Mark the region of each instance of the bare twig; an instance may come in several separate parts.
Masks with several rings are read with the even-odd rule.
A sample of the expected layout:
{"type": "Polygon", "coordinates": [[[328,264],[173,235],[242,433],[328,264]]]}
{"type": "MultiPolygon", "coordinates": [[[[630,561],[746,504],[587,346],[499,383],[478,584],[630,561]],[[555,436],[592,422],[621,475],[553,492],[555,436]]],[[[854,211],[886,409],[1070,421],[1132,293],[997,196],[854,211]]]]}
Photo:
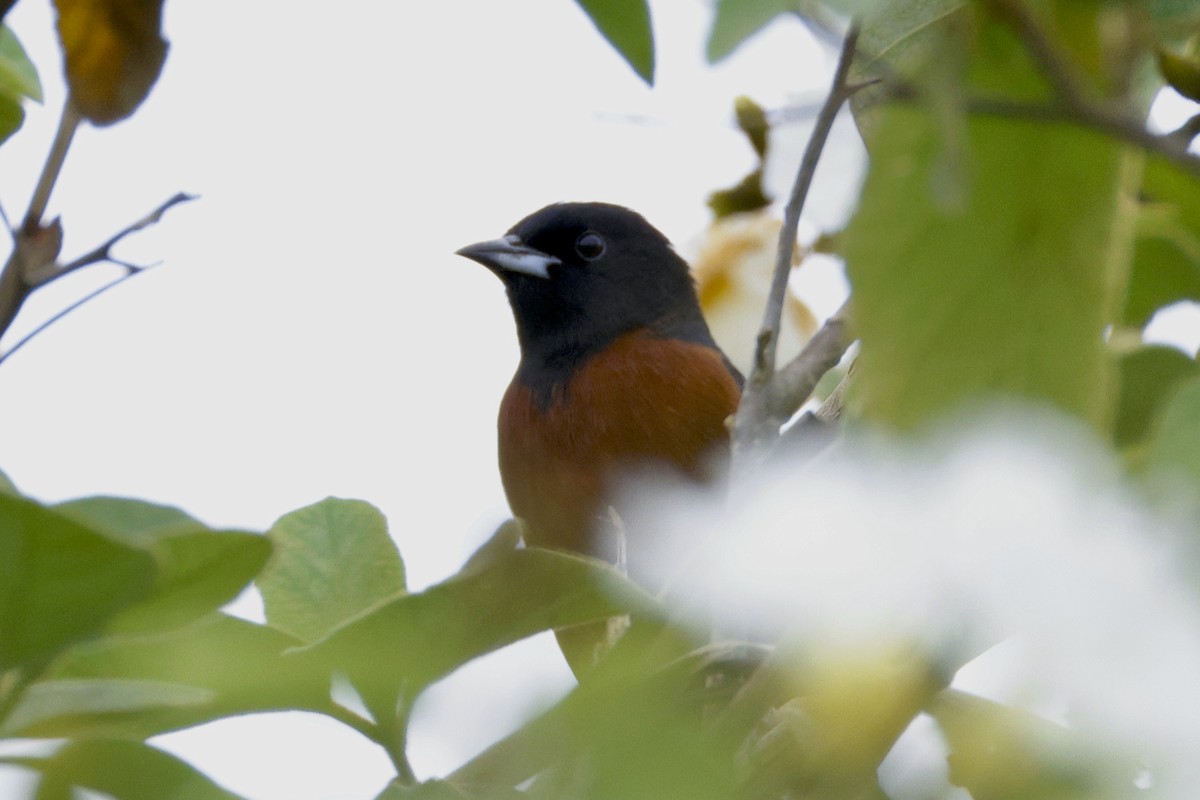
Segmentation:
{"type": "Polygon", "coordinates": [[[837,365],[854,339],[848,319],[849,305],[848,301],[837,310],[810,339],[796,357],[776,373],[767,390],[767,410],[773,424],[781,425],[789,419],[812,394],[822,377],[837,365]]]}
{"type": "Polygon", "coordinates": [[[795,250],[799,220],[824,146],[836,117],[842,106],[851,95],[847,81],[858,38],[858,27],[852,24],[845,37],[830,91],[817,117],[812,134],[806,148],[785,210],[776,257],[775,269],[756,349],[752,378],[763,386],[774,372],[779,327],[795,250]]]}
{"type": "Polygon", "coordinates": [[[115,262],[111,254],[112,248],[127,236],[159,222],[166,211],[176,205],[196,199],[194,195],[180,192],[164,202],[144,217],[126,227],[92,250],[64,265],[53,263],[31,270],[26,277],[27,283],[33,288],[38,288],[84,267],[103,262],[115,262]]]}
{"type": "Polygon", "coordinates": [[[829,93],[821,108],[805,151],[785,210],[770,293],[757,342],[752,371],[747,381],[735,420],[733,438],[734,472],[743,472],[738,462],[744,462],[757,444],[777,435],[779,428],[771,411],[770,385],[774,377],[778,334],[795,248],[799,219],[822,151],[838,112],[856,90],[847,80],[856,49],[859,29],[853,21],[845,35],[829,93]]]}
{"type": "Polygon", "coordinates": [[[125,267],[126,273],[78,299],[62,309],[41,323],[15,343],[12,347],[0,354],[0,364],[2,364],[37,336],[59,321],[85,304],[133,277],[158,265],[137,266],[120,262],[113,262],[125,267]]]}

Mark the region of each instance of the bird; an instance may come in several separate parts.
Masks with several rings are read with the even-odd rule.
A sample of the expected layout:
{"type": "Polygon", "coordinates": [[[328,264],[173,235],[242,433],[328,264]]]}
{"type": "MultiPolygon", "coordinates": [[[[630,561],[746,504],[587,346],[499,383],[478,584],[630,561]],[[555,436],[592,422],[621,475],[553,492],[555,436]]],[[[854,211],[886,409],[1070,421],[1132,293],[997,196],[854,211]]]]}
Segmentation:
{"type": "Polygon", "coordinates": [[[501,481],[512,512],[522,522],[526,544],[616,561],[608,511],[621,478],[642,469],[665,469],[697,481],[712,479],[729,447],[728,419],[736,412],[744,379],[714,340],[703,316],[688,263],[676,253],[668,238],[637,213],[622,206],[597,202],[568,202],[549,205],[518,221],[503,237],[465,246],[456,253],[484,265],[503,282],[515,321],[521,359],[499,406],[498,451],[501,481]]]}

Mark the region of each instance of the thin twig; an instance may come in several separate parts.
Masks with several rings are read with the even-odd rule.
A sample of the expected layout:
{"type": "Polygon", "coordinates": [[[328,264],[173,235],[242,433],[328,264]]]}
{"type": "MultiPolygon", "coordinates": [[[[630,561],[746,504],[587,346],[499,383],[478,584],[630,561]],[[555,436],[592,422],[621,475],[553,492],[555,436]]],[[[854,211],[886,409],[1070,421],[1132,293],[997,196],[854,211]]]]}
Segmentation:
{"type": "Polygon", "coordinates": [[[10,348],[0,355],[0,364],[2,364],[34,338],[59,321],[88,302],[94,299],[133,277],[158,265],[137,266],[128,264],[120,264],[127,270],[124,274],[73,302],[44,321],[24,336],[10,348]]]}
{"type": "MultiPolygon", "coordinates": [[[[1104,106],[1097,106],[1085,102],[1074,108],[1052,103],[1019,100],[993,96],[979,96],[966,99],[965,108],[968,113],[1012,119],[1066,124],[1103,134],[1139,147],[1148,152],[1162,156],[1189,173],[1200,177],[1200,156],[1189,152],[1190,139],[1185,141],[1179,130],[1160,135],[1151,132],[1137,119],[1104,106]]],[[[918,100],[919,91],[911,85],[895,84],[888,88],[884,100],[906,102],[918,100]]],[[[1200,129],[1200,120],[1195,124],[1200,129]]]]}
{"type": "Polygon", "coordinates": [[[785,210],[770,292],[757,342],[752,371],[746,383],[735,420],[733,438],[734,474],[745,474],[744,463],[758,443],[766,441],[778,434],[778,426],[772,420],[769,386],[774,377],[778,334],[795,248],[799,219],[823,148],[839,111],[855,90],[848,83],[849,70],[856,50],[859,31],[857,24],[852,22],[844,37],[841,51],[830,89],[814,124],[814,128],[807,145],[785,210]]]}
{"type": "Polygon", "coordinates": [[[64,265],[50,264],[30,272],[26,277],[27,283],[33,288],[39,288],[84,267],[103,262],[112,262],[111,249],[127,236],[159,222],[166,211],[176,205],[196,199],[195,195],[179,192],[142,218],[126,227],[92,250],[64,265]]]}
{"type": "Polygon", "coordinates": [[[796,357],[776,373],[767,390],[767,410],[773,424],[783,425],[808,399],[823,376],[838,364],[854,339],[848,319],[850,302],[846,301],[822,326],[810,339],[796,357]]]}
{"type": "Polygon", "coordinates": [[[850,95],[847,91],[847,79],[858,39],[858,26],[852,23],[846,34],[830,91],[816,119],[813,132],[807,145],[785,210],[783,224],[780,232],[774,273],[756,350],[752,377],[757,377],[759,385],[764,385],[774,372],[778,334],[795,248],[799,221],[816,169],[822,151],[838,112],[850,95]]]}

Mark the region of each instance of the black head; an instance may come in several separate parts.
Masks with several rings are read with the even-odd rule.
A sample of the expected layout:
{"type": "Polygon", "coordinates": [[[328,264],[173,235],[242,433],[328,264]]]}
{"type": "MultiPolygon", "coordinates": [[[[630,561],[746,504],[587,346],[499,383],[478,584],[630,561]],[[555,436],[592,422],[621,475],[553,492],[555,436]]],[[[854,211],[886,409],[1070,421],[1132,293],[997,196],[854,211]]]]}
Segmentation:
{"type": "Polygon", "coordinates": [[[665,336],[687,339],[715,347],[702,316],[687,263],[675,253],[665,236],[638,214],[624,207],[600,203],[563,203],[549,206],[516,223],[505,237],[464,247],[457,252],[490,268],[505,284],[515,317],[522,350],[522,369],[563,375],[626,332],[647,327],[665,336]]]}

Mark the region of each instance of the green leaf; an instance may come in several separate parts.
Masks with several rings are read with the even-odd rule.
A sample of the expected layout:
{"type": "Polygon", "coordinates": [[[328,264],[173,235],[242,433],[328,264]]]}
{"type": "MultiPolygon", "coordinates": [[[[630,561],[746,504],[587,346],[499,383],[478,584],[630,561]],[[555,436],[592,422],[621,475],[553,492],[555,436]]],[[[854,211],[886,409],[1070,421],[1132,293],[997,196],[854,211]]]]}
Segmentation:
{"type": "Polygon", "coordinates": [[[456,788],[449,782],[442,780],[432,780],[411,785],[406,785],[398,781],[392,781],[374,800],[468,800],[468,795],[456,788]]]}
{"type": "Polygon", "coordinates": [[[706,59],[711,65],[725,58],[751,37],[781,15],[798,12],[800,5],[799,0],[717,0],[715,14],[706,47],[706,59]]]}
{"type": "Polygon", "coordinates": [[[576,0],[603,36],[647,84],[654,85],[655,55],[649,10],[646,0],[576,0]]]}
{"type": "Polygon", "coordinates": [[[1122,316],[1124,323],[1140,327],[1146,324],[1160,308],[1185,299],[1200,300],[1200,187],[1194,178],[1163,158],[1152,155],[1146,162],[1141,193],[1144,199],[1137,220],[1132,270],[1122,316]]]}
{"type": "Polygon", "coordinates": [[[337,670],[347,674],[374,713],[393,714],[398,697],[415,697],[422,689],[476,657],[544,630],[594,622],[634,611],[654,617],[659,608],[652,598],[606,564],[561,553],[532,548],[501,555],[478,570],[456,576],[417,594],[401,597],[378,607],[297,655],[321,663],[323,671],[337,670]]]}
{"type": "MultiPolygon", "coordinates": [[[[1109,422],[1115,393],[1102,337],[1126,282],[1132,230],[1128,183],[1136,174],[1121,145],[1103,136],[1061,124],[977,116],[952,121],[909,105],[881,107],[871,139],[872,161],[858,210],[846,234],[845,257],[854,295],[854,315],[862,346],[853,401],[872,420],[908,429],[953,410],[999,397],[1021,397],[1050,403],[1105,429],[1109,422]]],[[[1020,72],[1026,55],[1004,27],[960,39],[957,19],[945,35],[967,46],[972,85],[1008,88],[1018,97],[1035,90],[1036,76],[1020,72]]]]}
{"type": "Polygon", "coordinates": [[[1177,391],[1162,415],[1149,453],[1147,466],[1151,471],[1179,475],[1191,482],[1193,493],[1200,497],[1200,380],[1191,380],[1177,391]]]}
{"type": "Polygon", "coordinates": [[[152,594],[120,615],[113,623],[112,630],[147,631],[176,627],[210,613],[236,597],[262,569],[271,552],[270,542],[261,535],[243,532],[219,532],[211,530],[179,509],[125,498],[93,497],[66,502],[55,507],[56,511],[130,544],[146,547],[156,556],[159,564],[159,576],[152,594]]]}
{"type": "Polygon", "coordinates": [[[0,96],[0,143],[6,140],[22,126],[24,118],[24,110],[19,103],[8,98],[0,96]]]}
{"type": "Polygon", "coordinates": [[[856,56],[851,65],[851,78],[854,82],[867,84],[866,88],[854,94],[850,104],[858,129],[870,147],[874,137],[879,107],[890,101],[891,81],[898,75],[921,91],[922,99],[936,111],[940,111],[941,135],[949,142],[955,142],[962,132],[954,127],[947,111],[962,95],[966,69],[961,32],[953,29],[970,27],[963,20],[969,18],[968,0],[912,0],[878,4],[862,16],[856,56]],[[880,81],[876,86],[868,85],[872,81],[880,81]]]}
{"type": "Polygon", "coordinates": [[[305,663],[282,655],[300,642],[271,628],[221,614],[215,615],[178,630],[136,637],[106,638],[78,647],[57,661],[46,681],[136,681],[179,685],[207,693],[208,702],[183,706],[160,706],[116,717],[99,715],[74,720],[76,734],[142,738],[236,714],[284,709],[323,710],[329,707],[329,673],[307,671],[305,663]]]}
{"type": "Polygon", "coordinates": [[[68,737],[91,733],[99,724],[97,718],[111,717],[119,724],[121,715],[160,710],[164,707],[198,706],[213,701],[213,692],[204,689],[176,684],[138,680],[103,679],[99,680],[54,680],[38,682],[29,687],[0,726],[0,736],[53,737],[68,737]]]}
{"type": "Polygon", "coordinates": [[[27,97],[38,102],[42,101],[42,88],[39,81],[36,69],[17,38],[5,24],[0,27],[0,95],[19,102],[23,98],[27,97]]]}
{"type": "Polygon", "coordinates": [[[16,496],[20,496],[20,491],[6,473],[0,472],[0,493],[2,493],[16,496]]]}
{"type": "Polygon", "coordinates": [[[133,544],[144,546],[152,544],[164,536],[180,530],[190,530],[204,526],[179,508],[125,498],[106,496],[96,496],[63,502],[54,507],[56,511],[133,544]]]}
{"type": "Polygon", "coordinates": [[[1029,712],[954,690],[946,690],[927,708],[943,732],[950,749],[950,781],[980,800],[1060,800],[1064,798],[1094,798],[1127,797],[1142,767],[1131,757],[1097,751],[1094,740],[1080,731],[1066,728],[1029,712]]]}
{"type": "Polygon", "coordinates": [[[369,608],[406,591],[403,563],[382,514],[367,502],[330,498],[286,515],[273,525],[268,534],[276,552],[257,582],[263,597],[268,623],[304,641],[314,641],[369,608]]]}
{"type": "Polygon", "coordinates": [[[93,739],[69,743],[47,759],[26,759],[26,763],[42,772],[43,780],[53,785],[76,786],[110,795],[118,800],[240,800],[240,796],[225,790],[190,765],[174,756],[140,742],[114,740],[93,739]]]}
{"type": "Polygon", "coordinates": [[[1120,387],[1114,431],[1114,441],[1118,446],[1125,447],[1137,444],[1147,437],[1153,428],[1159,414],[1180,386],[1200,373],[1200,369],[1195,360],[1173,347],[1157,346],[1144,346],[1123,354],[1119,360],[1120,387]]]}
{"type": "Polygon", "coordinates": [[[153,588],[156,575],[154,559],[148,552],[124,544],[27,499],[0,493],[0,670],[45,660],[72,643],[95,635],[115,614],[147,596],[153,588]]]}
{"type": "Polygon", "coordinates": [[[901,54],[928,29],[939,24],[952,14],[968,5],[970,0],[908,0],[908,2],[892,2],[876,3],[862,21],[858,49],[863,62],[868,65],[885,59],[893,64],[905,61],[901,54]]]}

